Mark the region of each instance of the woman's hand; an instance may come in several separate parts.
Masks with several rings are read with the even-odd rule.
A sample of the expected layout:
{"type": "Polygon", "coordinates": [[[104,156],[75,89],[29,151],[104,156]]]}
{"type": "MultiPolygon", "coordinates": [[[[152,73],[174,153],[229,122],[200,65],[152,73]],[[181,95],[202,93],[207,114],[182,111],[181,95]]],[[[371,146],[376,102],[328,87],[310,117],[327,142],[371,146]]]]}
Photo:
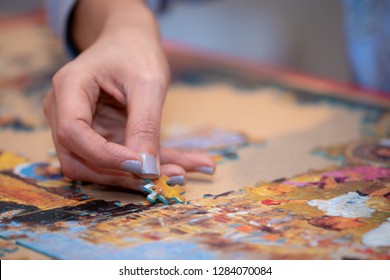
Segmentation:
{"type": "Polygon", "coordinates": [[[182,153],[169,149],[159,149],[160,126],[162,110],[169,81],[169,73],[166,60],[160,43],[157,26],[153,16],[142,1],[135,0],[131,1],[123,0],[112,1],[92,0],[81,0],[74,13],[73,36],[75,44],[82,52],[77,58],[60,69],[53,79],[53,88],[45,99],[44,110],[52,130],[53,138],[62,170],[66,176],[72,179],[133,188],[137,189],[144,182],[139,178],[154,179],[160,177],[160,160],[162,173],[184,183],[186,171],[206,170],[211,174],[216,166],[209,156],[195,153],[182,153]]]}

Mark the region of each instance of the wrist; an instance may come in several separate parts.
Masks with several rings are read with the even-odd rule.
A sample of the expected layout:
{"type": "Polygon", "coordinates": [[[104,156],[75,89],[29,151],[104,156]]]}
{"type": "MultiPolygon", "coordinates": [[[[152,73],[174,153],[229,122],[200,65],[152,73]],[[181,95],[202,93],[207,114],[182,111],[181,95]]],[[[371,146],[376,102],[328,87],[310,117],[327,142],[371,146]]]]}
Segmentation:
{"type": "Polygon", "coordinates": [[[98,39],[102,37],[123,36],[129,35],[132,33],[138,33],[143,36],[152,36],[159,39],[159,31],[153,14],[143,0],[113,0],[109,1],[103,0],[80,0],[76,7],[72,16],[72,21],[70,33],[71,38],[79,51],[83,51],[93,44],[98,39]]]}

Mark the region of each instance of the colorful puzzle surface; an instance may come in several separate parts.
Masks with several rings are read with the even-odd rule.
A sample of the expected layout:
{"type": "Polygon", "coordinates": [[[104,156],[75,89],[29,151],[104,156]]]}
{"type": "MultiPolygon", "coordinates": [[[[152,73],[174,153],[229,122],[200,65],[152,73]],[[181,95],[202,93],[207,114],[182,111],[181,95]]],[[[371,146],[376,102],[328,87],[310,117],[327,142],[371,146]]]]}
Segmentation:
{"type": "Polygon", "coordinates": [[[163,119],[162,145],[180,149],[199,150],[212,154],[218,164],[214,177],[190,173],[185,187],[168,186],[165,179],[145,184],[145,193],[135,193],[111,187],[71,181],[63,177],[53,151],[50,132],[41,113],[42,98],[50,86],[50,77],[64,61],[58,46],[48,31],[41,14],[26,17],[0,20],[0,179],[0,258],[111,259],[390,259],[390,247],[390,101],[382,97],[366,95],[340,86],[328,87],[312,79],[307,80],[278,72],[261,72],[233,65],[170,52],[174,81],[169,91],[163,119]]]}

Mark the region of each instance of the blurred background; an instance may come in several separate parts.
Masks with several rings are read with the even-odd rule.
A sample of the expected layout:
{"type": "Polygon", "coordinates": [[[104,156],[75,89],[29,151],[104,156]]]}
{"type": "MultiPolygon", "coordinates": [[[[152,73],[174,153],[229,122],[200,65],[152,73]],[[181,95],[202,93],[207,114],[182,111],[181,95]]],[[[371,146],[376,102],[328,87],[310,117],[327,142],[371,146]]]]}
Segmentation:
{"type": "MultiPolygon", "coordinates": [[[[218,0],[182,1],[176,0],[166,11],[158,16],[163,38],[168,40],[185,44],[194,47],[267,64],[288,68],[294,71],[303,72],[313,75],[348,82],[351,78],[346,53],[343,18],[342,1],[338,0],[317,1],[309,0],[218,0]]],[[[0,16],[27,12],[39,9],[43,6],[43,0],[9,0],[0,2],[0,16]]]]}

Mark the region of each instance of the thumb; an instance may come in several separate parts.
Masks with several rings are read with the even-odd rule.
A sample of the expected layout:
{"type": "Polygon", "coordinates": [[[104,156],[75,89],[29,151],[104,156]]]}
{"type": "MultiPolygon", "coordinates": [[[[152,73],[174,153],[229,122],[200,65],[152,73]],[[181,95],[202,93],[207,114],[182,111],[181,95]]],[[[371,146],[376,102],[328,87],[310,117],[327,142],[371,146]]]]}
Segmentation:
{"type": "Polygon", "coordinates": [[[164,101],[164,96],[157,91],[155,92],[148,90],[144,91],[133,92],[128,101],[128,118],[126,128],[126,146],[130,149],[137,152],[142,162],[142,172],[139,176],[146,179],[155,179],[160,176],[160,172],[159,168],[160,164],[159,155],[160,133],[160,129],[162,109],[164,101]]]}

